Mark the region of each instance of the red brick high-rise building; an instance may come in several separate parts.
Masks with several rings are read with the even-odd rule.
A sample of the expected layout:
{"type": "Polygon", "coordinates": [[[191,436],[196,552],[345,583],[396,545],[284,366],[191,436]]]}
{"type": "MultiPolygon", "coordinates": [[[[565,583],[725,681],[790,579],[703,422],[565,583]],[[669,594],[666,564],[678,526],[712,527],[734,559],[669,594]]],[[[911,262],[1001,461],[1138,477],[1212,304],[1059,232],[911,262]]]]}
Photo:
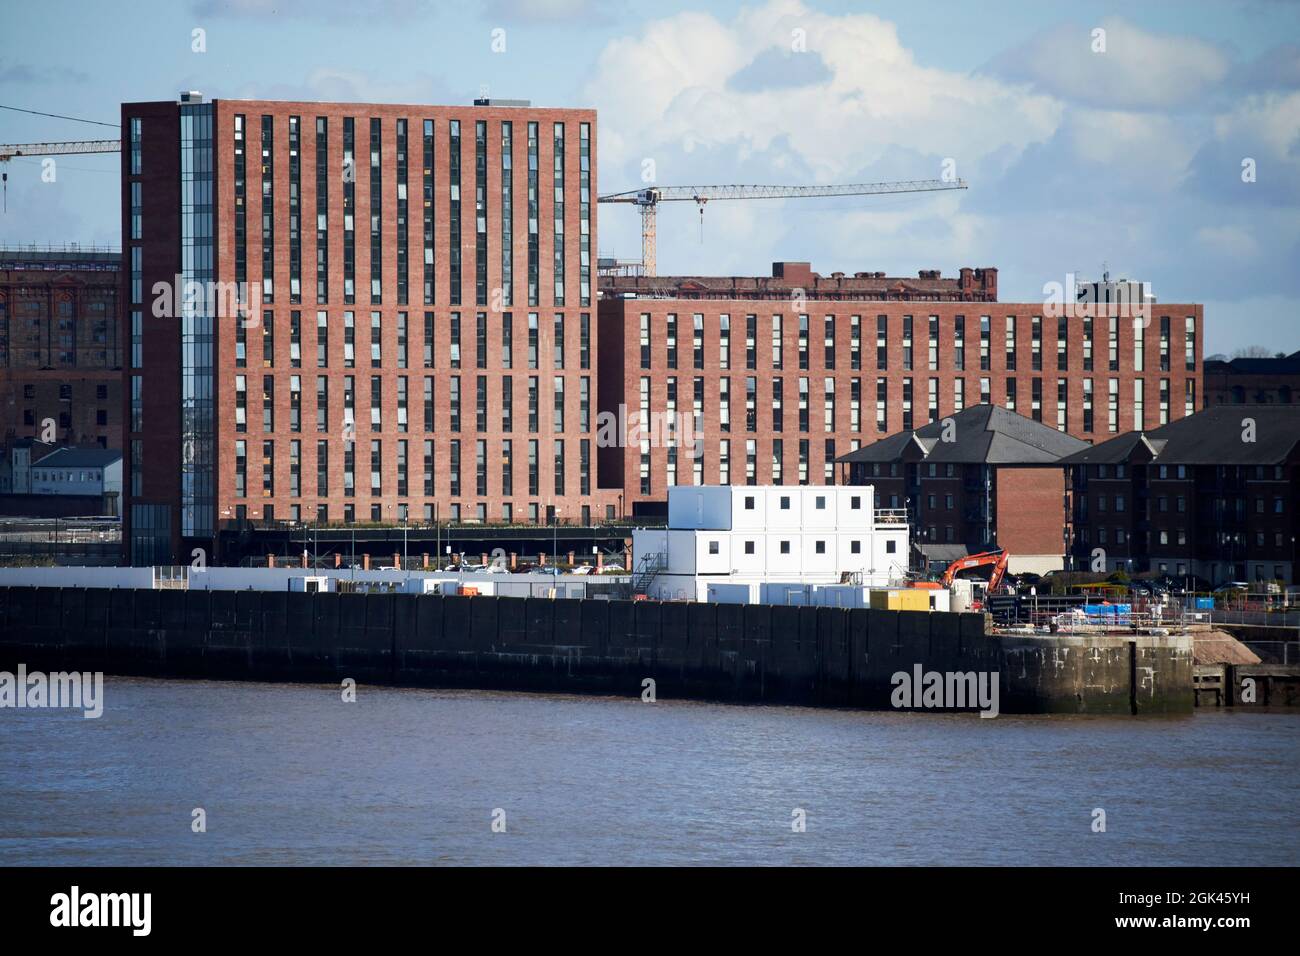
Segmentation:
{"type": "Polygon", "coordinates": [[[539,109],[512,101],[482,101],[460,107],[214,100],[183,93],[179,101],[123,104],[123,283],[134,358],[126,372],[126,534],[133,563],[188,562],[192,548],[210,548],[222,523],[246,519],[324,522],[422,520],[536,521],[604,517],[613,494],[597,492],[595,472],[596,360],[596,116],[591,110],[539,109]]]}
{"type": "Polygon", "coordinates": [[[774,263],[773,277],[611,277],[602,279],[600,376],[602,409],[623,404],[630,415],[666,411],[692,420],[689,439],[703,454],[652,439],[600,450],[601,486],[626,490],[629,512],[650,512],[665,500],[670,483],[828,483],[835,480],[835,459],[879,439],[937,421],[980,403],[995,404],[1089,442],[1103,441],[1142,422],[1149,429],[1195,412],[1201,380],[1203,306],[1149,303],[1142,319],[1076,306],[1052,310],[1043,303],[998,303],[996,269],[962,269],[955,279],[927,269],[914,278],[869,273],[818,275],[805,263],[774,263]]]}

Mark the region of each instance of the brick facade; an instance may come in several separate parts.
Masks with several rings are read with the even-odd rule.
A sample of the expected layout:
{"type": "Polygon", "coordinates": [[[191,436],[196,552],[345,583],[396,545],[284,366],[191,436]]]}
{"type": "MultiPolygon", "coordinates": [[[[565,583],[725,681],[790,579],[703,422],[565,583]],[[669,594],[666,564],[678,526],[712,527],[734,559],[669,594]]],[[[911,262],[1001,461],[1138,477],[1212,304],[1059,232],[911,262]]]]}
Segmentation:
{"type": "MultiPolygon", "coordinates": [[[[243,275],[253,294],[263,293],[244,322],[235,314],[217,316],[214,335],[215,494],[217,519],[371,520],[375,505],[383,521],[425,518],[544,520],[552,508],[563,518],[603,517],[615,498],[597,490],[595,449],[597,324],[595,263],[596,118],[593,111],[482,106],[448,107],[217,100],[214,107],[214,282],[231,283],[240,278],[235,124],[241,124],[244,165],[243,275]],[[460,295],[452,294],[451,123],[459,122],[460,295]],[[325,121],[325,287],[318,296],[317,123],[325,121]],[[503,181],[511,184],[510,249],[513,296],[503,292],[503,181]],[[345,181],[353,175],[352,291],[345,288],[345,181]],[[290,129],[293,116],[298,123],[298,237],[292,236],[290,129]],[[398,120],[406,121],[405,220],[399,223],[398,120]],[[563,303],[555,296],[557,198],[563,202],[563,303]],[[425,298],[425,201],[432,223],[432,302],[425,298]],[[380,295],[372,296],[372,214],[378,217],[380,295]],[[480,278],[476,200],[485,202],[485,271],[480,278]],[[378,121],[378,204],[371,207],[373,121],[378,121]],[[477,197],[478,121],[484,122],[484,194],[477,197]],[[529,302],[530,220],[535,220],[536,298],[529,302]],[[354,172],[344,171],[344,119],[352,118],[354,172]],[[530,209],[529,123],[536,125],[534,211],[530,209]],[[563,124],[563,192],[557,197],[556,124],[563,124]],[[430,195],[425,197],[425,121],[433,138],[430,195]],[[379,441],[379,494],[371,494],[371,442],[379,441]],[[345,492],[344,469],[349,440],[355,438],[352,493],[345,492]],[[269,274],[263,268],[264,223],[273,215],[269,274]],[[319,492],[317,447],[326,443],[325,492],[319,492]],[[563,427],[555,421],[556,379],[563,383],[563,427]],[[479,493],[476,463],[483,441],[486,487],[479,493]],[[510,165],[503,166],[503,126],[511,123],[510,165]],[[400,443],[406,442],[405,493],[399,492],[400,443]],[[512,487],[505,489],[504,447],[512,450],[512,487]],[[537,442],[536,488],[529,485],[531,442],[537,442]],[[379,385],[378,426],[372,427],[372,379],[379,385]],[[455,380],[460,390],[459,429],[450,407],[455,380]],[[459,494],[452,485],[451,462],[459,447],[459,494]],[[324,315],[326,346],[318,356],[318,316],[324,315]],[[353,396],[353,429],[345,429],[347,391],[353,396]],[[432,493],[425,494],[425,459],[433,463],[432,493]],[[514,414],[507,430],[503,412],[508,386],[514,414]],[[476,413],[480,379],[487,402],[482,421],[476,413]],[[406,295],[399,295],[399,260],[406,261],[406,295]],[[406,422],[399,423],[399,393],[405,380],[406,422]],[[432,416],[426,420],[425,380],[432,384],[432,416]],[[506,361],[503,326],[512,328],[511,359],[506,361]],[[372,361],[372,326],[378,325],[379,360],[372,361]],[[536,378],[536,422],[529,415],[532,379],[536,378]],[[327,416],[318,421],[317,394],[325,394],[327,416]],[[344,357],[349,315],[354,355],[344,357]],[[263,129],[272,133],[265,173],[263,129]],[[296,260],[300,291],[290,285],[296,260]],[[246,420],[236,424],[241,394],[246,420]],[[452,331],[459,320],[458,358],[452,331]],[[398,330],[405,324],[405,359],[398,330]],[[480,316],[486,333],[480,352],[480,316]]],[[[140,176],[130,176],[129,138],[124,138],[123,247],[143,249],[146,315],[153,285],[179,272],[177,103],[123,104],[124,136],[133,117],[143,118],[144,152],[140,176]],[[144,184],[144,233],[140,241],[129,235],[131,181],[144,184]]],[[[144,417],[141,500],[166,503],[177,518],[178,365],[176,319],[145,319],[146,349],[144,417]]]]}
{"type": "MultiPolygon", "coordinates": [[[[676,412],[692,416],[697,379],[702,387],[703,482],[718,483],[721,442],[730,441],[730,481],[746,483],[746,442],[753,441],[757,483],[824,483],[833,479],[827,463],[858,447],[987,401],[1058,427],[1058,383],[1064,381],[1064,432],[1094,443],[1134,427],[1137,417],[1135,382],[1143,382],[1141,427],[1152,428],[1195,411],[1200,391],[1203,309],[1193,304],[1154,304],[1147,328],[1127,319],[1075,315],[1065,319],[1065,368],[1058,368],[1058,319],[1044,315],[1043,304],[808,300],[800,310],[758,299],[651,299],[603,298],[600,306],[602,403],[623,402],[631,414],[641,408],[641,379],[649,379],[649,410],[660,413],[669,407],[670,379],[676,377],[676,412]],[[702,321],[702,357],[696,358],[693,340],[696,315],[702,321]],[[774,316],[780,318],[780,368],[773,357],[774,316]],[[642,316],[649,322],[649,361],[641,355],[642,316]],[[800,427],[800,394],[803,381],[807,387],[807,428],[800,427]],[[730,326],[729,354],[724,363],[721,333],[724,315],[730,326]],[[773,472],[774,441],[780,441],[784,459],[779,476],[773,472]],[[747,419],[746,397],[750,379],[754,385],[753,423],[747,419]],[[937,324],[937,355],[930,365],[930,323],[937,324]],[[776,380],[781,380],[780,430],[774,417],[776,380]],[[752,316],[755,332],[751,365],[747,347],[747,325],[752,316]],[[672,363],[668,338],[675,317],[676,365],[672,363]],[[724,380],[728,394],[729,430],[722,421],[724,380]],[[1115,422],[1110,421],[1110,382],[1116,386],[1115,422]],[[827,394],[835,396],[830,428],[826,425],[827,394]],[[1013,319],[1014,369],[1006,331],[1013,319]],[[910,362],[903,331],[911,317],[910,362]],[[1110,321],[1117,338],[1113,364],[1110,351],[1110,321]],[[1040,335],[1036,362],[1033,331],[1037,317],[1040,335]],[[1091,385],[1091,416],[1085,411],[1087,386],[1091,385]],[[1092,323],[1091,352],[1086,348],[1088,323],[1092,323]],[[883,383],[884,407],[878,411],[877,397],[883,383]],[[981,337],[987,320],[987,356],[981,337]],[[910,383],[910,416],[904,400],[910,383]],[[1162,387],[1167,389],[1167,407],[1162,407],[1162,387]],[[882,320],[884,347],[877,346],[882,320]]],[[[601,486],[626,489],[629,504],[666,499],[669,453],[666,447],[649,448],[649,489],[641,483],[641,448],[602,449],[601,486]]],[[[677,483],[691,483],[694,464],[679,452],[677,483]]]]}
{"type": "Polygon", "coordinates": [[[120,304],[120,255],[115,252],[83,252],[72,249],[42,251],[0,249],[0,448],[17,438],[42,438],[55,443],[120,449],[122,437],[121,405],[122,319],[120,304]],[[47,434],[46,423],[53,423],[53,434],[47,434]]]}

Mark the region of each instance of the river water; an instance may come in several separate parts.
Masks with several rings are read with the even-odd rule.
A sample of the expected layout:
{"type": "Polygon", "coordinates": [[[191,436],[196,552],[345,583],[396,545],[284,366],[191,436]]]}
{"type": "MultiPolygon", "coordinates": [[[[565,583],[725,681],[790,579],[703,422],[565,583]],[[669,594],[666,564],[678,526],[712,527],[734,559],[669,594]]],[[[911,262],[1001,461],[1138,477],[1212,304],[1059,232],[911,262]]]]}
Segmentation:
{"type": "Polygon", "coordinates": [[[0,710],[0,864],[869,864],[1300,864],[1300,713],[1204,710],[1185,718],[1067,718],[881,713],[546,695],[360,687],[352,704],[334,686],[109,679],[101,719],[61,710],[0,710]],[[192,832],[195,808],[205,811],[207,832],[192,832]],[[1094,832],[1095,809],[1105,810],[1105,832],[1094,832]]]}

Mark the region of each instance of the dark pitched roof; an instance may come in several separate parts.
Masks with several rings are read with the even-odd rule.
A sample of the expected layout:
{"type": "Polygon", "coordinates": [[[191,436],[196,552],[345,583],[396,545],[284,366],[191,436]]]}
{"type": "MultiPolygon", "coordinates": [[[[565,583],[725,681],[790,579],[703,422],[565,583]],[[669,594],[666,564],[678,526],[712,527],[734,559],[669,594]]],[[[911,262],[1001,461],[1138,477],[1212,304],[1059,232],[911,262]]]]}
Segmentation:
{"type": "Polygon", "coordinates": [[[1264,375],[1300,374],[1300,349],[1290,354],[1280,357],[1240,357],[1228,360],[1210,360],[1205,362],[1205,371],[1225,371],[1233,374],[1264,375]]]}
{"type": "Polygon", "coordinates": [[[1130,432],[1063,459],[1062,465],[1103,464],[1148,460],[1164,464],[1207,465],[1279,465],[1291,456],[1300,440],[1300,405],[1248,405],[1226,404],[1211,407],[1148,432],[1130,432]],[[1247,441],[1244,437],[1249,427],[1253,430],[1253,440],[1247,441]]]}
{"type": "Polygon", "coordinates": [[[1156,445],[1163,445],[1157,441],[1153,446],[1146,433],[1134,431],[1124,434],[1096,445],[1090,446],[1062,459],[1060,463],[1064,465],[1087,464],[1110,464],[1151,460],[1155,457],[1156,445]]]}
{"type": "Polygon", "coordinates": [[[1049,464],[1086,447],[1086,443],[1045,425],[991,404],[979,404],[948,417],[953,421],[952,440],[944,441],[947,419],[930,423],[912,431],[898,433],[841,457],[838,461],[848,463],[896,461],[912,448],[918,460],[940,463],[991,464],[1049,464]]]}
{"type": "Polygon", "coordinates": [[[91,467],[100,468],[105,467],[121,459],[122,455],[120,451],[111,449],[73,447],[60,449],[34,462],[33,466],[65,468],[91,467]]]}

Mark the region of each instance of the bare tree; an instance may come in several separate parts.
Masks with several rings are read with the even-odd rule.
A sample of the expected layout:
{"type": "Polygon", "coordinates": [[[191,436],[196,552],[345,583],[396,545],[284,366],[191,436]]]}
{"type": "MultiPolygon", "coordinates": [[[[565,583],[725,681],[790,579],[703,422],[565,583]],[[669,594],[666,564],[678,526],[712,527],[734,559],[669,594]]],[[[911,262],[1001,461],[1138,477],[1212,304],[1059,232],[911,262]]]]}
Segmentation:
{"type": "Polygon", "coordinates": [[[1232,354],[1232,358],[1270,358],[1275,357],[1275,353],[1266,347],[1258,345],[1252,345],[1234,350],[1232,354]]]}

